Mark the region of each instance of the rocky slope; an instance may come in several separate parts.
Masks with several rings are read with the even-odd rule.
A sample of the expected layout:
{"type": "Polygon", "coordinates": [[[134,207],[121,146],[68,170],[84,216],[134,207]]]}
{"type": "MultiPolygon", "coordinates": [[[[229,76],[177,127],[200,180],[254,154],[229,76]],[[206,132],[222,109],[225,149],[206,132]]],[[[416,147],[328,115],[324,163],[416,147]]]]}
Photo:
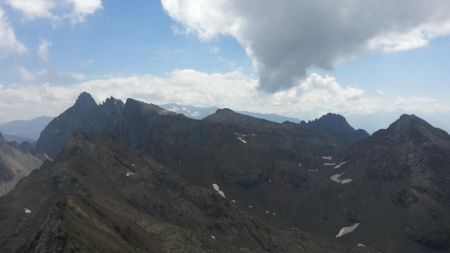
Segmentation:
{"type": "Polygon", "coordinates": [[[325,161],[320,157],[334,155],[349,145],[352,141],[324,133],[322,130],[291,123],[282,124],[254,118],[236,113],[228,109],[223,109],[201,121],[190,119],[179,114],[171,113],[156,106],[129,99],[124,103],[112,98],[99,106],[88,94],[84,93],[71,108],[53,120],[43,132],[37,144],[41,151],[55,157],[61,148],[74,132],[99,133],[109,133],[116,137],[123,144],[163,164],[174,171],[185,180],[196,185],[209,186],[214,182],[218,183],[234,198],[241,200],[240,205],[247,207],[252,206],[252,212],[274,221],[282,220],[288,223],[296,214],[276,215],[277,212],[288,212],[293,201],[292,197],[308,189],[317,181],[316,172],[325,161]],[[273,214],[269,217],[264,213],[271,209],[273,214]]]}
{"type": "Polygon", "coordinates": [[[29,174],[33,170],[38,168],[42,163],[42,158],[34,152],[34,147],[30,144],[25,143],[21,145],[17,145],[16,143],[10,143],[5,140],[0,133],[0,196],[4,195],[12,189],[13,189],[17,182],[21,179],[29,174]]]}
{"type": "Polygon", "coordinates": [[[450,252],[450,136],[442,130],[433,127],[424,121],[412,115],[404,115],[387,129],[378,131],[368,138],[354,145],[346,155],[335,161],[337,165],[323,171],[322,175],[326,180],[316,184],[293,204],[292,209],[298,216],[291,221],[311,233],[337,235],[340,227],[349,227],[358,223],[356,230],[340,240],[368,245],[386,252],[450,252]]]}
{"type": "Polygon", "coordinates": [[[162,164],[189,184],[209,188],[213,183],[221,187],[217,191],[235,202],[236,207],[247,212],[251,216],[277,227],[288,227],[322,237],[336,245],[345,245],[350,249],[358,245],[366,251],[373,247],[381,252],[445,252],[449,250],[449,176],[450,141],[447,133],[431,126],[417,117],[405,115],[385,130],[380,130],[369,137],[364,131],[353,129],[342,116],[329,114],[313,122],[298,124],[288,122],[281,124],[247,116],[223,108],[200,122],[130,98],[124,103],[112,98],[98,106],[89,94],[81,94],[75,105],[53,120],[41,135],[38,146],[42,151],[56,157],[67,140],[76,132],[111,134],[122,144],[143,156],[162,164]]]}
{"type": "Polygon", "coordinates": [[[332,244],[297,230],[281,230],[252,216],[244,209],[240,209],[236,202],[221,193],[218,185],[211,185],[207,188],[194,186],[181,179],[169,170],[141,155],[118,144],[110,137],[78,134],[68,143],[56,161],[48,162],[17,185],[16,189],[0,199],[0,252],[7,252],[195,252],[375,252],[368,248],[346,247],[339,244],[332,244]]]}

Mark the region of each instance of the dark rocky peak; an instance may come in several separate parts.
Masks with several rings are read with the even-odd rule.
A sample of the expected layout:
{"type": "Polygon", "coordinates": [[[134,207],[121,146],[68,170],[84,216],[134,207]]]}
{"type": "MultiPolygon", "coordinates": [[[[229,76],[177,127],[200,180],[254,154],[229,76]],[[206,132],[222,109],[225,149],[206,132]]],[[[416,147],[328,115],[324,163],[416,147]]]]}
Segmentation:
{"type": "Polygon", "coordinates": [[[349,129],[354,130],[342,115],[330,113],[326,113],[328,114],[324,115],[318,119],[308,122],[308,124],[321,127],[332,128],[349,129]]]}
{"type": "Polygon", "coordinates": [[[446,146],[450,145],[450,137],[448,133],[438,128],[433,127],[433,126],[424,120],[414,115],[403,114],[400,118],[390,125],[387,130],[381,130],[377,132],[377,135],[382,134],[387,134],[392,138],[396,138],[405,141],[412,141],[417,143],[422,142],[429,142],[446,146]]]}
{"type": "Polygon", "coordinates": [[[75,108],[86,109],[95,108],[98,106],[94,99],[90,94],[86,92],[82,92],[78,97],[73,107],[75,108]]]}
{"type": "Polygon", "coordinates": [[[169,115],[167,116],[177,116],[180,115],[176,113],[162,108],[156,105],[152,104],[148,104],[144,102],[140,101],[130,98],[128,98],[125,104],[124,109],[125,111],[130,112],[138,112],[146,114],[169,115]]]}
{"type": "Polygon", "coordinates": [[[259,129],[269,127],[280,127],[281,124],[262,119],[256,118],[238,113],[232,110],[227,108],[222,108],[224,109],[219,109],[213,114],[203,119],[205,121],[222,124],[255,129],[259,129]]]}
{"type": "Polygon", "coordinates": [[[311,121],[307,123],[301,123],[302,125],[306,125],[317,128],[324,131],[328,133],[341,135],[348,138],[352,141],[358,141],[365,138],[369,136],[369,135],[366,131],[361,129],[355,130],[347,121],[344,116],[337,114],[329,113],[324,115],[318,119],[311,121]]]}
{"type": "Polygon", "coordinates": [[[114,97],[110,97],[105,100],[101,106],[104,112],[108,115],[114,114],[118,114],[122,112],[125,105],[122,100],[116,99],[114,97]]]}
{"type": "Polygon", "coordinates": [[[400,118],[390,125],[388,129],[392,130],[393,131],[398,131],[402,132],[417,128],[434,128],[434,127],[424,120],[414,115],[404,114],[400,116],[400,118]]]}
{"type": "Polygon", "coordinates": [[[228,108],[224,108],[222,109],[217,109],[215,113],[210,115],[203,120],[207,121],[211,121],[223,123],[227,123],[227,121],[243,119],[251,117],[249,116],[243,115],[235,112],[232,110],[228,108]]]}
{"type": "Polygon", "coordinates": [[[5,140],[1,132],[0,133],[0,142],[4,142],[5,140]]]}

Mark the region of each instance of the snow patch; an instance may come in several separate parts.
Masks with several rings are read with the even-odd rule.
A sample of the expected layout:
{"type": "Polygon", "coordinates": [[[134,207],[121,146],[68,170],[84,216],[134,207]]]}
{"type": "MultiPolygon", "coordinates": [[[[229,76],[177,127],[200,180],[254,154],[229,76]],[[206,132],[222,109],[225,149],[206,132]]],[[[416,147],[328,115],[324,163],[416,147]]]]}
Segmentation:
{"type": "Polygon", "coordinates": [[[213,183],[215,184],[212,184],[213,189],[221,196],[224,198],[226,198],[225,194],[224,193],[217,184],[213,183]]]}
{"type": "Polygon", "coordinates": [[[330,178],[330,180],[336,182],[336,183],[340,183],[340,179],[339,178],[343,175],[339,174],[335,174],[336,175],[332,175],[330,178]]]}
{"type": "Polygon", "coordinates": [[[49,161],[52,162],[53,162],[53,159],[45,153],[44,154],[44,158],[49,161]]]}
{"type": "Polygon", "coordinates": [[[270,210],[266,210],[265,213],[265,214],[269,214],[270,212],[270,210]]]}
{"type": "Polygon", "coordinates": [[[237,139],[243,143],[245,144],[248,142],[242,137],[238,136],[237,139]]]}
{"type": "Polygon", "coordinates": [[[346,164],[346,161],[345,161],[343,162],[342,162],[334,167],[334,169],[338,169],[342,167],[342,166],[346,164]]]}
{"type": "Polygon", "coordinates": [[[323,160],[327,160],[331,161],[332,160],[332,156],[321,156],[321,157],[323,160]]]}
{"type": "Polygon", "coordinates": [[[308,172],[313,173],[318,172],[318,169],[309,169],[308,172]]]}
{"type": "Polygon", "coordinates": [[[24,208],[25,215],[26,214],[31,214],[32,211],[30,209],[26,208],[24,208]]]}
{"type": "Polygon", "coordinates": [[[254,207],[252,205],[248,205],[248,208],[252,209],[254,207]]]}
{"type": "Polygon", "coordinates": [[[126,174],[127,178],[128,177],[136,175],[135,173],[129,172],[127,173],[126,174]]]}
{"type": "Polygon", "coordinates": [[[233,199],[232,201],[231,199],[232,203],[236,203],[236,200],[233,199]]]}
{"type": "Polygon", "coordinates": [[[340,183],[342,184],[346,184],[352,182],[352,179],[343,179],[343,181],[342,179],[340,183]]]}
{"type": "Polygon", "coordinates": [[[215,240],[217,238],[213,235],[211,235],[211,239],[215,240]]]}
{"type": "Polygon", "coordinates": [[[342,237],[343,236],[354,231],[360,224],[361,223],[355,223],[351,226],[347,227],[343,227],[336,236],[336,238],[342,237]]]}
{"type": "Polygon", "coordinates": [[[335,163],[323,163],[324,166],[334,166],[337,164],[335,163]]]}
{"type": "Polygon", "coordinates": [[[250,136],[254,136],[258,135],[256,133],[248,134],[235,133],[237,132],[234,133],[238,140],[243,143],[246,144],[247,142],[247,140],[245,140],[245,137],[250,136]]]}
{"type": "Polygon", "coordinates": [[[330,180],[340,184],[346,184],[352,182],[352,179],[346,178],[348,179],[340,179],[341,176],[343,176],[343,174],[335,174],[330,177],[330,180]]]}
{"type": "Polygon", "coordinates": [[[360,247],[366,247],[364,244],[360,243],[358,243],[357,246],[360,247]]]}
{"type": "Polygon", "coordinates": [[[298,166],[301,167],[302,167],[302,163],[298,163],[298,166]]]}

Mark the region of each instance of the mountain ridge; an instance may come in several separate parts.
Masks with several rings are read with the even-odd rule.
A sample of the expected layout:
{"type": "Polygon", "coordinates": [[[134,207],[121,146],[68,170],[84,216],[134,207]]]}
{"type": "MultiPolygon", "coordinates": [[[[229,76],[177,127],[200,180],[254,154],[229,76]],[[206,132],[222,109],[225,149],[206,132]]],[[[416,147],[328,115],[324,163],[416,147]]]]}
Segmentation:
{"type": "MultiPolygon", "coordinates": [[[[113,136],[119,143],[141,156],[161,164],[189,184],[198,187],[214,188],[218,194],[235,201],[236,206],[262,221],[275,227],[287,227],[320,237],[336,245],[344,244],[352,249],[356,245],[365,245],[361,250],[377,249],[383,252],[409,251],[422,253],[450,248],[446,235],[450,228],[450,199],[448,186],[448,165],[450,161],[450,139],[447,133],[414,116],[404,115],[387,128],[376,132],[370,136],[365,132],[363,138],[341,115],[329,114],[309,123],[276,123],[240,114],[228,109],[221,109],[203,120],[194,120],[175,113],[169,113],[157,106],[130,99],[124,104],[112,98],[102,104],[88,107],[84,110],[75,111],[78,106],[72,107],[53,120],[43,132],[42,140],[38,141],[42,146],[59,151],[71,136],[81,133],[113,136]],[[61,137],[68,138],[61,142],[61,137]]],[[[95,145],[86,145],[85,150],[95,149],[95,145]]]]}

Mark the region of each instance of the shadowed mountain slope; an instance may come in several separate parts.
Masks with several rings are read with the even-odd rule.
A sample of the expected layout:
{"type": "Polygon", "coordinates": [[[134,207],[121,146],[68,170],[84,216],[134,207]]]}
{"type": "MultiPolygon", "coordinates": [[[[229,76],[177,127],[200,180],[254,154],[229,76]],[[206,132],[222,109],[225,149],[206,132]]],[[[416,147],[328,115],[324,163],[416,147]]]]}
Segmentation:
{"type": "Polygon", "coordinates": [[[338,228],[358,223],[358,228],[343,240],[348,242],[361,243],[381,249],[386,252],[448,252],[450,245],[450,136],[445,132],[430,125],[418,117],[411,115],[403,115],[387,129],[378,131],[368,138],[354,145],[342,159],[336,162],[338,166],[327,171],[327,180],[313,186],[300,200],[300,205],[291,207],[299,217],[308,217],[298,219],[298,225],[312,233],[329,234],[337,233],[338,228]]]}
{"type": "Polygon", "coordinates": [[[19,183],[14,191],[0,199],[0,248],[2,252],[345,252],[364,252],[358,247],[348,248],[327,243],[300,231],[280,230],[252,216],[229,199],[221,196],[212,186],[204,188],[191,185],[160,165],[118,144],[112,138],[93,135],[77,135],[66,146],[61,154],[55,162],[46,162],[41,168],[19,183]]]}
{"type": "Polygon", "coordinates": [[[246,210],[250,215],[275,226],[288,227],[321,236],[337,245],[345,244],[350,249],[359,244],[385,252],[429,252],[435,250],[448,250],[448,202],[449,196],[448,179],[449,136],[443,131],[435,128],[415,116],[404,115],[387,129],[378,131],[369,137],[364,131],[353,129],[342,116],[329,114],[314,122],[298,124],[286,122],[282,124],[254,118],[225,109],[220,110],[201,121],[191,119],[139,101],[128,99],[125,104],[112,98],[98,106],[88,94],[82,94],[75,105],[55,119],[42,133],[38,146],[44,152],[57,156],[66,141],[76,132],[112,134],[121,143],[143,156],[162,164],[190,184],[208,188],[214,183],[220,185],[220,190],[242,210],[246,210]]]}

